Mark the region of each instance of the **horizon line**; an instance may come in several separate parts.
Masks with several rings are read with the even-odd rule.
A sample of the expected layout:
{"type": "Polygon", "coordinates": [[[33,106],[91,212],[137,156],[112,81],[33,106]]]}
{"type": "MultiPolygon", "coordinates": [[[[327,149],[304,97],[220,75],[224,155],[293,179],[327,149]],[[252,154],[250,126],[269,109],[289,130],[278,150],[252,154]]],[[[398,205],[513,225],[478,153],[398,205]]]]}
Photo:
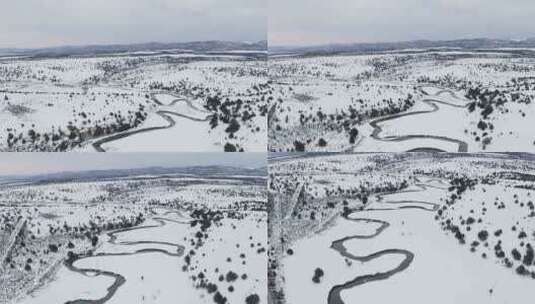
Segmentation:
{"type": "Polygon", "coordinates": [[[268,38],[268,48],[272,47],[277,48],[308,48],[315,47],[336,46],[359,45],[387,44],[401,43],[420,42],[447,42],[465,40],[493,40],[517,42],[527,41],[535,39],[535,37],[527,37],[520,39],[516,38],[501,38],[479,37],[475,37],[471,38],[467,37],[459,37],[461,38],[445,39],[430,39],[426,38],[418,39],[396,40],[367,41],[362,41],[332,42],[301,44],[298,43],[294,44],[274,44],[270,43],[268,38]]]}
{"type": "Polygon", "coordinates": [[[229,43],[256,44],[269,41],[267,39],[253,40],[255,41],[245,40],[228,40],[208,39],[206,40],[198,40],[176,41],[165,42],[161,41],[144,41],[124,43],[114,42],[116,43],[98,43],[76,44],[61,44],[49,46],[23,47],[4,47],[0,46],[0,50],[16,50],[20,51],[35,50],[42,50],[60,48],[73,48],[96,47],[101,47],[124,46],[142,45],[149,44],[159,44],[163,45],[174,44],[202,43],[211,42],[225,42],[229,43]]]}
{"type": "Polygon", "coordinates": [[[46,172],[22,173],[8,174],[6,175],[0,174],[0,178],[22,178],[26,177],[47,176],[61,174],[71,174],[93,172],[118,171],[136,170],[151,169],[177,169],[188,168],[201,167],[199,168],[215,167],[234,168],[241,169],[258,170],[267,167],[267,161],[266,165],[262,165],[257,167],[252,167],[233,165],[218,164],[206,165],[198,165],[168,166],[164,166],[160,165],[156,166],[143,166],[137,167],[121,168],[93,169],[71,170],[65,170],[46,172]]]}

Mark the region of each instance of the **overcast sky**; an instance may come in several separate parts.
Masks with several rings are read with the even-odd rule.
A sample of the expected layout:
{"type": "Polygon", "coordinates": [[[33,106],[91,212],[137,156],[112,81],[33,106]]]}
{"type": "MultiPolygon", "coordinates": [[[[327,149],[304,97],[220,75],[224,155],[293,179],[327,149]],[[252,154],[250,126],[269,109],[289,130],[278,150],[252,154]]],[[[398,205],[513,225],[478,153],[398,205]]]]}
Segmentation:
{"type": "Polygon", "coordinates": [[[374,42],[402,41],[419,39],[440,40],[463,38],[509,38],[518,39],[535,36],[535,0],[359,0],[269,0],[269,45],[311,45],[331,43],[374,42]]]}
{"type": "Polygon", "coordinates": [[[19,175],[75,171],[138,168],[158,166],[165,167],[171,167],[219,165],[252,168],[256,168],[266,166],[266,153],[0,153],[0,176],[7,175],[19,175]]]}
{"type": "Polygon", "coordinates": [[[23,0],[9,1],[2,1],[0,12],[0,48],[13,47],[42,47],[64,45],[106,44],[146,42],[175,42],[209,40],[255,41],[266,39],[267,15],[267,0],[23,0]]]}

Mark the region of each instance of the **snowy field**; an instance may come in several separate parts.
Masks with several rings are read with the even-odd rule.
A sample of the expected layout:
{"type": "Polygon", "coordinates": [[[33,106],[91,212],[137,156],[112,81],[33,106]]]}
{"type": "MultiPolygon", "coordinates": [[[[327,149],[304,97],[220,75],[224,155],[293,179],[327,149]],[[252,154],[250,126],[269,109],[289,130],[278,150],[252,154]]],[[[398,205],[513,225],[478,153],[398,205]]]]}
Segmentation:
{"type": "Polygon", "coordinates": [[[266,125],[267,108],[266,98],[268,87],[265,55],[261,52],[239,52],[199,54],[174,50],[160,52],[142,53],[127,53],[78,57],[72,56],[54,58],[40,57],[0,57],[0,151],[221,151],[265,151],[267,134],[266,125]]]}
{"type": "Polygon", "coordinates": [[[265,303],[267,296],[267,252],[266,171],[261,169],[241,169],[242,175],[235,168],[222,167],[212,174],[149,174],[102,178],[47,179],[42,178],[20,182],[3,179],[0,189],[0,227],[1,247],[0,303],[177,303],[265,303]]]}
{"type": "Polygon", "coordinates": [[[274,157],[270,160],[269,203],[269,249],[268,286],[270,300],[274,303],[323,303],[336,304],[361,302],[370,303],[530,303],[535,276],[535,209],[533,201],[535,194],[535,159],[533,155],[485,154],[449,154],[408,153],[404,154],[309,154],[274,157]]]}
{"type": "Polygon", "coordinates": [[[269,76],[273,83],[268,122],[269,126],[268,143],[270,152],[313,151],[334,151],[397,152],[427,150],[453,152],[510,151],[531,152],[535,150],[535,137],[530,126],[535,113],[535,107],[532,102],[535,96],[535,52],[531,50],[497,49],[484,51],[407,50],[365,55],[272,56],[269,60],[269,76]]]}

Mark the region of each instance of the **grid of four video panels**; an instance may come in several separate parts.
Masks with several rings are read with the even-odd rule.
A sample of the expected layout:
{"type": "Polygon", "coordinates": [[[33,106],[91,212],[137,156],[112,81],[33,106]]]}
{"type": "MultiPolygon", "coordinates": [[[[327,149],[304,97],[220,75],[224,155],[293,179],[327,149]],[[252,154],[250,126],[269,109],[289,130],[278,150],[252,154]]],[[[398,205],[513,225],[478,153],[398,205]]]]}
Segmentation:
{"type": "Polygon", "coordinates": [[[534,5],[528,1],[382,0],[206,0],[198,1],[176,0],[32,0],[3,3],[0,18],[0,152],[0,222],[0,303],[13,304],[235,304],[351,304],[430,303],[445,304],[532,303],[535,280],[535,135],[535,56],[534,5]]]}

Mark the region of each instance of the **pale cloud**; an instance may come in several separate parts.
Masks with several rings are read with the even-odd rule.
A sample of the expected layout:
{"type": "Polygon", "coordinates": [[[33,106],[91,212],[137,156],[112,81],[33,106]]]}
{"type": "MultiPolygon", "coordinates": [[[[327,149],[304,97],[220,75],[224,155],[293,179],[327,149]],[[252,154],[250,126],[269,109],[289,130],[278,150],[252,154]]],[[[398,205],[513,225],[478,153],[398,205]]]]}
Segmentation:
{"type": "Polygon", "coordinates": [[[269,0],[269,45],[304,45],[343,42],[375,42],[426,39],[434,40],[483,37],[496,38],[521,38],[535,36],[533,17],[535,10],[535,0],[512,0],[508,1],[494,0],[327,0],[269,0]]]}
{"type": "Polygon", "coordinates": [[[267,19],[266,0],[98,0],[22,0],[3,3],[0,12],[0,47],[33,47],[61,45],[127,43],[156,41],[161,42],[175,42],[201,40],[220,40],[253,41],[266,39],[267,19]]]}

